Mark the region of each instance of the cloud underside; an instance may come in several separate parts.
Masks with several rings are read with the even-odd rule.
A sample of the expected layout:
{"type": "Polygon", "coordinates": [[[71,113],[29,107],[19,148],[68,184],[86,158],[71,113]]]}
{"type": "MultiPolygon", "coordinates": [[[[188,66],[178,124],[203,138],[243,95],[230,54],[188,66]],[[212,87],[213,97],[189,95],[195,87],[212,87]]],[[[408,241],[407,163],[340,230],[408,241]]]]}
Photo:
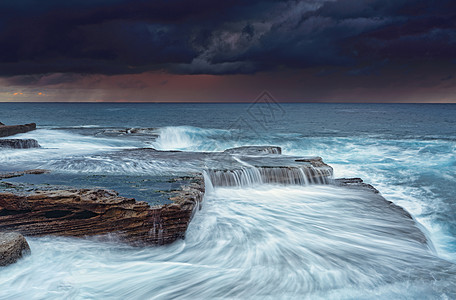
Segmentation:
{"type": "MultiPolygon", "coordinates": [[[[249,74],[293,69],[298,70],[319,68],[330,72],[332,68],[344,68],[347,74],[352,76],[374,74],[383,68],[405,66],[423,63],[454,64],[456,49],[456,1],[361,0],[263,1],[244,1],[174,0],[170,1],[110,0],[49,1],[19,0],[0,4],[0,76],[29,75],[20,77],[21,81],[34,80],[32,74],[137,74],[159,71],[174,74],[249,74]]],[[[59,81],[66,76],[59,75],[59,81]]]]}

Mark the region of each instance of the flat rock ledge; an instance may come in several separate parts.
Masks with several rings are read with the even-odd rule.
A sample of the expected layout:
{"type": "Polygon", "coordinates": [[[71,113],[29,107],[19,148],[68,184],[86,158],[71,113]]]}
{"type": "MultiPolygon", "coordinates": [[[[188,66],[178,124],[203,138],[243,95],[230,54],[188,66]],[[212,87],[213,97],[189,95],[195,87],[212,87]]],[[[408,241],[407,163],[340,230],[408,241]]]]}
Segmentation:
{"type": "MultiPolygon", "coordinates": [[[[116,191],[101,189],[38,190],[28,194],[0,192],[0,232],[14,231],[29,236],[40,236],[49,235],[79,237],[97,236],[109,239],[115,238],[120,241],[139,246],[148,245],[165,245],[185,237],[186,230],[194,214],[201,206],[205,191],[202,173],[183,178],[187,182],[180,190],[171,192],[170,199],[172,204],[151,207],[145,202],[139,202],[132,198],[120,197],[116,191]]],[[[250,156],[243,157],[248,163],[257,167],[264,182],[295,184],[301,184],[305,182],[296,181],[290,182],[290,178],[299,178],[300,174],[307,174],[310,183],[321,183],[345,187],[351,189],[361,189],[373,193],[378,201],[392,212],[405,218],[410,224],[410,237],[424,244],[429,242],[423,232],[417,227],[414,219],[406,210],[385,199],[372,185],[365,183],[359,178],[346,178],[332,179],[332,168],[323,162],[320,157],[296,158],[290,159],[286,157],[282,159],[277,155],[278,149],[266,152],[273,155],[274,160],[263,162],[262,157],[250,156]]],[[[242,176],[248,169],[222,170],[209,170],[208,174],[214,186],[226,186],[239,181],[232,178],[242,176]]],[[[0,179],[20,176],[26,174],[41,174],[49,171],[39,169],[0,174],[0,179]]],[[[254,153],[262,152],[263,146],[255,149],[246,149],[254,153]]],[[[247,150],[242,148],[241,152],[247,150]]]]}
{"type": "Polygon", "coordinates": [[[32,174],[36,175],[43,174],[51,172],[50,171],[43,169],[32,169],[30,170],[29,170],[13,172],[4,173],[0,172],[0,180],[3,179],[18,177],[28,174],[32,174]]]}
{"type": "Polygon", "coordinates": [[[337,186],[341,186],[346,188],[353,189],[364,190],[375,194],[379,202],[384,202],[386,207],[387,207],[396,213],[400,215],[409,221],[413,226],[411,226],[413,235],[412,239],[419,241],[420,243],[429,245],[432,243],[421,230],[417,225],[416,227],[417,222],[407,210],[400,206],[395,204],[383,197],[380,193],[375,187],[370,184],[365,183],[361,178],[339,178],[334,180],[333,184],[337,186]]]}
{"type": "Polygon", "coordinates": [[[268,154],[282,154],[282,150],[281,147],[275,146],[243,146],[241,147],[232,148],[224,150],[224,153],[235,154],[249,155],[268,154]]]}
{"type": "Polygon", "coordinates": [[[376,194],[379,194],[379,192],[375,187],[370,184],[365,183],[361,178],[339,178],[334,180],[334,184],[338,186],[343,186],[349,188],[358,189],[360,188],[364,189],[369,190],[376,194]]]}
{"type": "Polygon", "coordinates": [[[34,123],[28,123],[30,124],[18,125],[12,125],[6,126],[8,125],[0,125],[0,137],[5,137],[15,135],[21,133],[25,133],[36,129],[36,124],[34,123]]]}
{"type": "Polygon", "coordinates": [[[200,207],[204,194],[204,184],[202,176],[195,176],[191,182],[180,190],[172,192],[172,204],[151,207],[145,202],[139,202],[132,198],[121,197],[114,191],[100,189],[94,190],[85,189],[38,191],[28,195],[21,195],[10,193],[0,193],[0,231],[16,231],[28,236],[40,236],[49,235],[78,237],[99,236],[117,237],[120,241],[135,245],[161,245],[168,244],[185,237],[186,230],[196,210],[200,207]]]}
{"type": "Polygon", "coordinates": [[[26,240],[22,234],[15,232],[0,232],[0,266],[6,266],[14,263],[24,255],[30,253],[30,248],[26,240]]]}

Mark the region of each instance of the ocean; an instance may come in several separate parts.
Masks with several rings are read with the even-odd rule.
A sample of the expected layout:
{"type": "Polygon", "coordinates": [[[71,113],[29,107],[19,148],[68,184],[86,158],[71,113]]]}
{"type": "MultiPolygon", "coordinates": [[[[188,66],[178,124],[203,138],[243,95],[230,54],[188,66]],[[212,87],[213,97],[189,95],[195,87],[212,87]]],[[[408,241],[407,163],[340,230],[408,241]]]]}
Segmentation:
{"type": "Polygon", "coordinates": [[[234,187],[213,187],[206,193],[202,210],[197,212],[188,229],[185,239],[166,246],[137,248],[113,242],[59,237],[28,238],[32,254],[13,265],[0,269],[0,299],[273,299],[380,299],[384,298],[445,299],[456,298],[456,113],[456,104],[312,104],[280,103],[270,102],[244,104],[200,103],[196,104],[134,103],[0,103],[0,121],[6,125],[36,122],[39,129],[13,137],[36,139],[42,147],[37,149],[0,149],[0,172],[38,168],[47,169],[52,173],[41,176],[31,175],[0,181],[24,184],[46,184],[85,187],[99,186],[117,190],[120,194],[153,204],[168,203],[156,190],[172,188],[169,177],[201,171],[206,167],[194,159],[178,160],[123,154],[125,149],[149,148],[186,151],[196,157],[201,153],[222,151],[234,147],[258,145],[280,146],[286,156],[319,156],[334,169],[334,178],[359,177],[379,190],[382,196],[407,210],[430,242],[426,247],[416,244],[401,229],[404,225],[377,205],[376,198],[356,190],[350,191],[327,185],[280,185],[255,183],[234,187]]]}

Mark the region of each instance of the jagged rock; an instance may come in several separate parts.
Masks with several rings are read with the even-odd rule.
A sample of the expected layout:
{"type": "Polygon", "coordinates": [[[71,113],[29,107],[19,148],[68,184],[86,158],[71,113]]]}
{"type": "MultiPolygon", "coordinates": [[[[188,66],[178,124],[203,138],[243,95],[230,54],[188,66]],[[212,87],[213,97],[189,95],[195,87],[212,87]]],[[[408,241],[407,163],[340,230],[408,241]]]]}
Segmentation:
{"type": "Polygon", "coordinates": [[[121,128],[123,129],[116,128],[113,128],[109,129],[105,129],[100,131],[95,134],[98,135],[104,135],[111,136],[126,135],[149,136],[150,138],[155,139],[159,137],[159,136],[158,132],[156,128],[121,128]]]}
{"type": "Polygon", "coordinates": [[[269,154],[282,154],[282,150],[280,147],[276,146],[242,146],[244,147],[239,147],[227,149],[223,152],[231,154],[248,155],[269,154]]]}
{"type": "Polygon", "coordinates": [[[20,149],[35,148],[39,148],[40,146],[36,140],[32,139],[0,139],[0,148],[9,148],[20,149]]]}
{"type": "Polygon", "coordinates": [[[109,233],[115,233],[120,240],[133,244],[154,244],[158,245],[167,244],[185,236],[186,230],[195,210],[202,200],[204,193],[204,185],[202,177],[196,176],[192,183],[173,193],[172,204],[154,207],[150,207],[146,202],[138,202],[131,198],[120,197],[115,191],[82,189],[68,190],[37,191],[29,195],[21,195],[10,193],[0,193],[0,230],[11,230],[20,232],[27,236],[33,236],[54,235],[79,237],[105,235],[109,233]]]}
{"type": "Polygon", "coordinates": [[[20,258],[25,254],[30,253],[30,248],[25,238],[20,233],[14,232],[0,232],[0,266],[6,266],[16,262],[20,258]]]}
{"type": "Polygon", "coordinates": [[[143,134],[152,135],[156,137],[158,137],[159,136],[156,128],[128,128],[127,130],[126,128],[126,133],[129,134],[143,134]]]}
{"type": "Polygon", "coordinates": [[[324,163],[322,158],[320,157],[311,157],[313,158],[309,158],[297,159],[294,161],[299,162],[304,162],[311,163],[313,166],[318,167],[327,167],[329,166],[325,163],[324,163]]]}
{"type": "Polygon", "coordinates": [[[36,129],[36,124],[34,123],[29,123],[31,124],[19,125],[15,125],[5,126],[7,125],[0,126],[0,137],[5,137],[21,133],[25,133],[36,129]]]}
{"type": "Polygon", "coordinates": [[[379,192],[376,188],[369,184],[362,182],[364,181],[360,178],[339,178],[334,180],[334,184],[340,186],[344,186],[350,188],[361,188],[370,190],[375,193],[378,194],[379,192]]]}
{"type": "Polygon", "coordinates": [[[35,175],[48,173],[50,172],[49,170],[39,169],[33,169],[29,170],[15,172],[5,173],[0,173],[0,179],[3,179],[17,177],[22,176],[26,174],[33,174],[35,175]]]}

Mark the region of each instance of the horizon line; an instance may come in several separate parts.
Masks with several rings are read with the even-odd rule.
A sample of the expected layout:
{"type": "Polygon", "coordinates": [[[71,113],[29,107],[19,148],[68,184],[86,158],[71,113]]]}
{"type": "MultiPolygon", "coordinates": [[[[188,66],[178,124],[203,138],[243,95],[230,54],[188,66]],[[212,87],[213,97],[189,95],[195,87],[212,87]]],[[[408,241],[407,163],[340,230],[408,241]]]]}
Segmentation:
{"type": "Polygon", "coordinates": [[[258,101],[211,101],[207,102],[201,101],[1,101],[0,99],[0,103],[7,103],[9,104],[14,103],[25,103],[29,104],[48,103],[55,103],[62,104],[66,103],[71,104],[85,104],[83,103],[92,104],[249,104],[260,103],[296,104],[456,104],[456,100],[453,102],[371,102],[329,101],[320,102],[316,101],[305,102],[301,101],[270,101],[266,102],[258,101]]]}

